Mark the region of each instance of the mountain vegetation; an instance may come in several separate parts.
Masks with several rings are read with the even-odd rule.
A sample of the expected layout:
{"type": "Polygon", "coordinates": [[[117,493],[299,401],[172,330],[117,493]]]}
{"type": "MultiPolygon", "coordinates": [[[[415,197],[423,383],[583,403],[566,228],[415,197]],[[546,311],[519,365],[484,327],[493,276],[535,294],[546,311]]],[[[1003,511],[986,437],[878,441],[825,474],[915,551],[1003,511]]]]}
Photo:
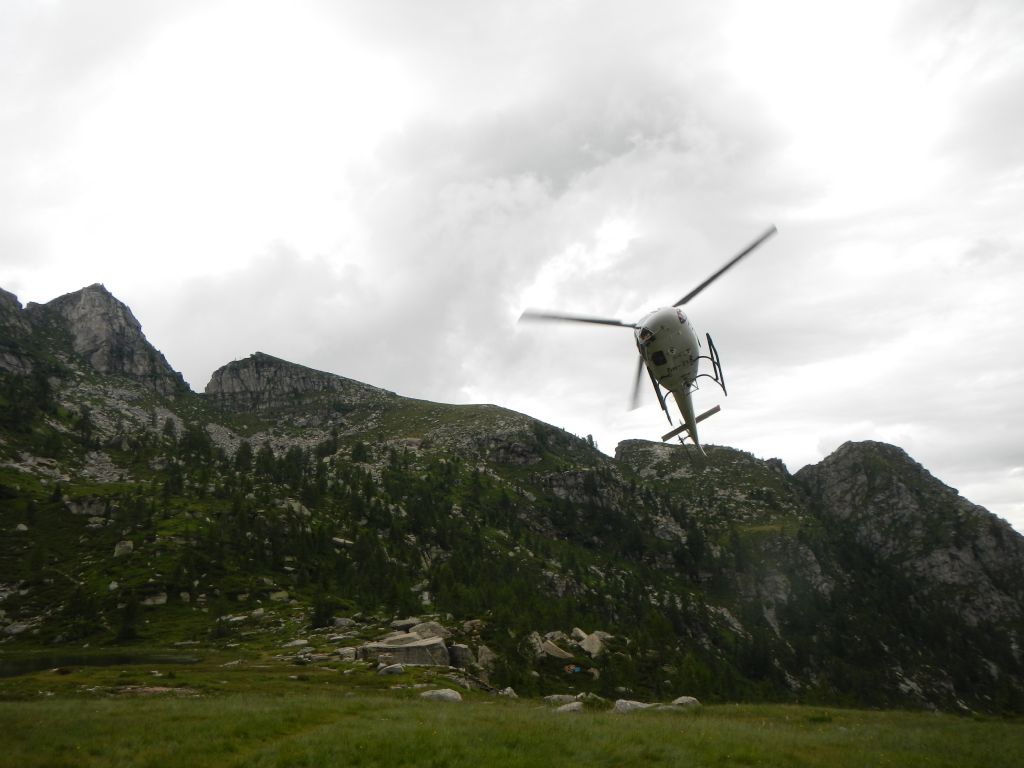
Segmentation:
{"type": "Polygon", "coordinates": [[[21,305],[11,293],[0,293],[0,662],[40,649],[227,648],[272,651],[291,661],[389,659],[436,652],[480,686],[529,696],[574,691],[615,698],[735,700],[1013,712],[1024,709],[1024,538],[1001,520],[940,482],[897,447],[873,442],[847,443],[820,463],[791,474],[780,461],[712,445],[703,464],[684,446],[626,440],[609,458],[588,439],[494,405],[450,405],[416,400],[259,353],[217,369],[203,393],[196,393],[147,340],[131,311],[99,284],[42,304],[21,305]]]}

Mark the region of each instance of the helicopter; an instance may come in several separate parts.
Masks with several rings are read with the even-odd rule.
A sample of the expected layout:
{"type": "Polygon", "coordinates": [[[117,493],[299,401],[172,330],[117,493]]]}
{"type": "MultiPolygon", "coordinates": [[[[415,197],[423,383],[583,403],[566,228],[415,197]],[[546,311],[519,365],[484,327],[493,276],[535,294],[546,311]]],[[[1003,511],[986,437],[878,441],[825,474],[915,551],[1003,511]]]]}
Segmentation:
{"type": "Polygon", "coordinates": [[[700,414],[695,414],[692,393],[698,389],[697,380],[702,377],[712,379],[728,396],[719,354],[709,333],[705,333],[707,345],[706,354],[690,319],[682,308],[738,262],[756,249],[777,232],[777,228],[773,225],[710,276],[671,306],[658,308],[633,323],[607,318],[528,309],[521,314],[520,320],[555,321],[594,324],[629,328],[633,330],[638,357],[631,399],[631,410],[637,407],[643,373],[646,369],[660,405],[673,429],[661,436],[663,442],[678,436],[680,443],[689,438],[702,456],[707,457],[698,437],[697,424],[720,411],[719,404],[700,414]],[[676,428],[666,401],[666,392],[671,394],[682,416],[682,423],[676,428]],[[711,373],[699,373],[701,360],[710,363],[711,373]]]}

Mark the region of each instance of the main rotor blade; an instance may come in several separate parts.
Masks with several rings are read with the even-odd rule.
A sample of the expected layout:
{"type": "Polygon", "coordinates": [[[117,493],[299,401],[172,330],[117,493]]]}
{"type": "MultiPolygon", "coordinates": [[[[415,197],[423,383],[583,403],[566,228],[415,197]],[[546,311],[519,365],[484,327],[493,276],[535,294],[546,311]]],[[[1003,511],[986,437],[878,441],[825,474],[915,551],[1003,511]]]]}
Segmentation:
{"type": "Polygon", "coordinates": [[[758,247],[778,231],[773,224],[770,228],[722,267],[689,293],[671,306],[675,307],[679,307],[690,301],[735,264],[758,247]]]}
{"type": "Polygon", "coordinates": [[[525,320],[547,320],[577,322],[584,323],[606,325],[631,328],[637,327],[632,323],[627,323],[620,320],[587,316],[571,315],[551,312],[532,310],[525,310],[520,317],[520,321],[525,320]]]}
{"type": "Polygon", "coordinates": [[[630,400],[629,410],[636,410],[639,406],[640,389],[643,370],[645,366],[643,357],[638,354],[637,361],[638,361],[630,400]]]}

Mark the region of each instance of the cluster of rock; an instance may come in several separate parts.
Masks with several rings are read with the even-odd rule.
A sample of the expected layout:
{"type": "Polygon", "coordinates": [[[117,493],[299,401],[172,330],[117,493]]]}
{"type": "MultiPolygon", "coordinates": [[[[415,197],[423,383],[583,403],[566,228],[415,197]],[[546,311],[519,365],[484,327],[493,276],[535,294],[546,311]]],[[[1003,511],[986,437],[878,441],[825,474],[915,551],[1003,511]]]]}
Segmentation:
{"type": "Polygon", "coordinates": [[[691,696],[681,696],[675,699],[670,703],[658,703],[642,702],[634,700],[620,699],[610,702],[604,698],[591,693],[575,694],[556,694],[545,696],[544,701],[548,704],[556,707],[556,712],[563,713],[579,713],[587,709],[610,710],[618,714],[626,714],[637,711],[646,710],[663,711],[667,710],[680,712],[697,710],[702,706],[699,700],[691,696]]]}
{"type": "Polygon", "coordinates": [[[564,649],[571,647],[584,652],[594,659],[604,652],[608,641],[614,639],[613,635],[600,630],[589,633],[575,626],[569,635],[559,630],[549,632],[542,636],[539,632],[535,631],[528,636],[527,640],[533,649],[537,658],[548,657],[567,660],[575,658],[575,654],[564,649]]]}
{"type": "Polygon", "coordinates": [[[451,636],[449,631],[435,621],[419,622],[408,625],[407,621],[394,623],[395,631],[377,641],[364,644],[357,649],[357,658],[389,664],[436,666],[457,666],[455,656],[445,644],[445,639],[451,636]]]}

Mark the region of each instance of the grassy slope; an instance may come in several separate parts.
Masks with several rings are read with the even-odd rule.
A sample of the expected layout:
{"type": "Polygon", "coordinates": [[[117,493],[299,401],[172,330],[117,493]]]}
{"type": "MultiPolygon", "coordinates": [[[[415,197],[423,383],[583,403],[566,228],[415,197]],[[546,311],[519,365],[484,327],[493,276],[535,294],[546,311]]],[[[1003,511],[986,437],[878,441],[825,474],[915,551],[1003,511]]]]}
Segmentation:
{"type": "Polygon", "coordinates": [[[0,766],[318,766],[322,765],[455,766],[530,766],[574,763],[593,766],[730,765],[801,766],[1015,766],[1024,764],[1024,725],[1018,722],[923,713],[844,710],[773,705],[714,706],[692,713],[650,711],[623,715],[601,710],[572,715],[557,714],[540,702],[465,693],[461,704],[421,701],[413,683],[456,687],[435,672],[422,669],[386,679],[362,667],[323,668],[268,664],[256,659],[225,667],[219,658],[197,666],[148,664],[140,666],[71,669],[66,676],[47,671],[0,680],[0,733],[4,733],[0,766]],[[170,690],[147,696],[140,693],[142,686],[161,686],[170,690]]]}

